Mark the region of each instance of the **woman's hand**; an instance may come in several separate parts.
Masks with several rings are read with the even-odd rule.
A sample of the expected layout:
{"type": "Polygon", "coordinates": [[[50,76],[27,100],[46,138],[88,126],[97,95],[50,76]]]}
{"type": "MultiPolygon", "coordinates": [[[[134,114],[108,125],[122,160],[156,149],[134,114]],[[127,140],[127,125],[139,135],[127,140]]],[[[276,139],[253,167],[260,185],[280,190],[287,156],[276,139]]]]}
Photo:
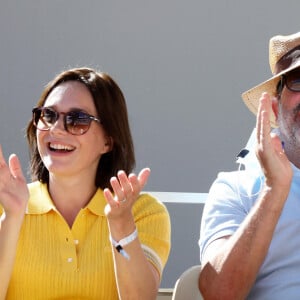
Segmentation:
{"type": "Polygon", "coordinates": [[[127,176],[124,171],[119,171],[116,177],[112,177],[110,181],[111,185],[113,189],[113,194],[108,188],[104,190],[104,195],[107,201],[105,212],[107,218],[111,220],[116,219],[128,218],[129,215],[132,216],[132,207],[146,183],[150,174],[150,168],[145,168],[141,170],[138,176],[134,174],[127,176]]]}
{"type": "Polygon", "coordinates": [[[25,177],[24,177],[22,172],[21,165],[18,158],[15,154],[11,154],[9,158],[9,163],[7,164],[3,156],[2,149],[0,145],[0,202],[5,212],[6,217],[11,216],[17,216],[24,215],[29,196],[29,193],[25,177]]]}

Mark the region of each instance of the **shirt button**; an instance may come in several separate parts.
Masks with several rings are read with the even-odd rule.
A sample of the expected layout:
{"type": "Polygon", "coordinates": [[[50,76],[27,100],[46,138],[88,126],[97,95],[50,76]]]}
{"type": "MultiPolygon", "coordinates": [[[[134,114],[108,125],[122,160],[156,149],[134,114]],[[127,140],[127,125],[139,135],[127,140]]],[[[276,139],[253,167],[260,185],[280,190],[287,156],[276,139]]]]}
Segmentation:
{"type": "Polygon", "coordinates": [[[72,259],[71,257],[66,260],[70,263],[73,261],[73,257],[72,259]]]}
{"type": "Polygon", "coordinates": [[[79,240],[75,239],[77,240],[74,240],[74,244],[77,245],[79,244],[79,240]]]}

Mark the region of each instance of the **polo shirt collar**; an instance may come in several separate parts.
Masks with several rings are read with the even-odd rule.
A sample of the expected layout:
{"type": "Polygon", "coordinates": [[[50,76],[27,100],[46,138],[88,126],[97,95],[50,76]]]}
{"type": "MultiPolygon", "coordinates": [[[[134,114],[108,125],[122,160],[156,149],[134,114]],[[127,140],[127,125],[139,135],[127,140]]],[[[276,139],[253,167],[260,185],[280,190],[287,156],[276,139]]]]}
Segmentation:
{"type": "Polygon", "coordinates": [[[104,211],[105,207],[107,203],[102,189],[98,188],[96,192],[86,207],[93,213],[99,216],[105,216],[104,211]]]}
{"type": "MultiPolygon", "coordinates": [[[[37,181],[32,183],[28,184],[30,194],[30,198],[27,207],[26,214],[43,214],[47,213],[52,210],[58,211],[57,210],[52,200],[48,191],[47,184],[46,184],[37,181]]],[[[104,196],[102,189],[98,188],[91,200],[85,208],[89,210],[96,215],[101,216],[105,216],[104,211],[105,206],[107,203],[104,196]]]]}

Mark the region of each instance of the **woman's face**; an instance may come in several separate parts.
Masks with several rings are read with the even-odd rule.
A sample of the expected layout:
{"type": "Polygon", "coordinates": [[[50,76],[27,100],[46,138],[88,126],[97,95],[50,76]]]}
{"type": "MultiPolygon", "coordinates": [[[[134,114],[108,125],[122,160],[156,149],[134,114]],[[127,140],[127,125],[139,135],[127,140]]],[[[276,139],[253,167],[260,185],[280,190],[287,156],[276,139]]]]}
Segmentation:
{"type": "Polygon", "coordinates": [[[101,116],[97,116],[97,112],[91,94],[84,84],[76,81],[67,81],[54,88],[45,101],[44,106],[55,110],[60,114],[58,119],[48,131],[37,130],[37,143],[39,152],[42,160],[49,173],[50,177],[55,176],[63,177],[78,176],[85,179],[89,178],[94,181],[100,156],[109,151],[110,147],[109,139],[106,135],[100,123],[95,121],[91,122],[90,127],[87,132],[82,135],[73,135],[65,130],[64,125],[64,114],[74,110],[81,110],[91,115],[101,119],[101,116]]]}

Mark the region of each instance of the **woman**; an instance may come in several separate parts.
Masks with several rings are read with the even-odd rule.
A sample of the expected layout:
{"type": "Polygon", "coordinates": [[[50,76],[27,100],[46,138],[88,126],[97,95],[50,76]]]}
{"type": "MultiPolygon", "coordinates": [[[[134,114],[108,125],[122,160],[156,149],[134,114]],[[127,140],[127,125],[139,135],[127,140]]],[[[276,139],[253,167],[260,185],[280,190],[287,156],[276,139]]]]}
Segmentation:
{"type": "Polygon", "coordinates": [[[0,149],[0,203],[2,207],[0,238],[0,299],[155,299],[159,285],[163,268],[167,260],[170,249],[170,222],[166,207],[149,195],[140,193],[151,171],[147,168],[142,170],[138,176],[130,174],[135,164],[134,153],[125,100],[119,87],[109,75],[86,68],[78,68],[63,72],[47,85],[37,105],[33,110],[33,116],[27,128],[27,135],[31,156],[31,169],[33,182],[27,185],[17,156],[12,154],[7,165],[0,149]]]}

